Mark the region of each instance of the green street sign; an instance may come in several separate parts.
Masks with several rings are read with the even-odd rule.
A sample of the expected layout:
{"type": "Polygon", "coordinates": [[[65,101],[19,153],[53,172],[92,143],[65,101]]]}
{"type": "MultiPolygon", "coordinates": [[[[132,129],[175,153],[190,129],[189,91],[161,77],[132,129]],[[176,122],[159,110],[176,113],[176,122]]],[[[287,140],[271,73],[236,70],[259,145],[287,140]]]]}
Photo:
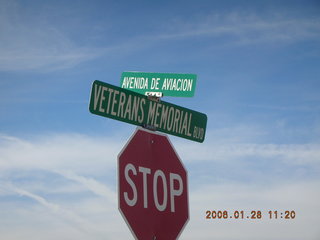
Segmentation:
{"type": "Polygon", "coordinates": [[[157,73],[135,72],[123,72],[121,76],[120,85],[123,88],[137,92],[145,95],[145,94],[149,92],[156,93],[161,93],[165,96],[188,97],[193,97],[194,95],[196,85],[197,75],[193,74],[186,74],[164,73],[157,73]]]}
{"type": "Polygon", "coordinates": [[[89,111],[94,114],[129,123],[135,125],[153,128],[151,129],[180,137],[199,142],[203,142],[205,137],[207,118],[205,114],[162,101],[157,102],[149,99],[147,96],[106,83],[96,80],[94,80],[92,87],[89,107],[89,111]]]}

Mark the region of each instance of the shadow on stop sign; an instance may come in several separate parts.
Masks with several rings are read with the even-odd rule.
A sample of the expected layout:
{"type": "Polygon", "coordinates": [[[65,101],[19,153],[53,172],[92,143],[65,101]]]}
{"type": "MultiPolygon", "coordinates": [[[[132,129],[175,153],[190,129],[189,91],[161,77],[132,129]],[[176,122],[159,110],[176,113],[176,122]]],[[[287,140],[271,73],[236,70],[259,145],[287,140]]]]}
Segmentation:
{"type": "Polygon", "coordinates": [[[141,240],[169,240],[178,238],[189,219],[188,194],[187,173],[180,159],[167,136],[146,130],[141,128],[138,128],[129,140],[118,156],[118,179],[119,209],[135,238],[141,240]]]}

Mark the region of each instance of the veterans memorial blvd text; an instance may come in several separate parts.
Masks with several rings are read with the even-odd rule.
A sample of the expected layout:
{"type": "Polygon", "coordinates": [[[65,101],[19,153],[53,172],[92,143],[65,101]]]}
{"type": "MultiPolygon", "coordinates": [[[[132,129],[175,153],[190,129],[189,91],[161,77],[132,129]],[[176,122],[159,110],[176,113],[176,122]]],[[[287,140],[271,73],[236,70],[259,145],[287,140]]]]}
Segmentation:
{"type": "Polygon", "coordinates": [[[158,130],[163,132],[182,137],[199,142],[203,142],[205,135],[205,131],[207,118],[206,115],[192,110],[188,109],[169,103],[163,101],[157,102],[149,100],[146,96],[102,82],[96,80],[93,84],[92,89],[90,103],[90,111],[95,114],[115,119],[137,125],[149,125],[154,127],[158,130]]]}

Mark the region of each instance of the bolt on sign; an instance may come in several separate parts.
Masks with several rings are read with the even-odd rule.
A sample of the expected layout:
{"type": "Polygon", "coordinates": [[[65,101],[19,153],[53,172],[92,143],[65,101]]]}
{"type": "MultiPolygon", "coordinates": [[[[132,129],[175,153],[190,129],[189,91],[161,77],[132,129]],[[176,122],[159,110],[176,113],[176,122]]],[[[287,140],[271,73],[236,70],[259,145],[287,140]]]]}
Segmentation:
{"type": "Polygon", "coordinates": [[[120,85],[123,88],[134,91],[140,93],[144,95],[150,92],[155,93],[161,93],[165,96],[186,97],[193,97],[195,91],[197,76],[196,74],[187,74],[165,73],[158,73],[136,72],[123,72],[121,76],[120,85]]]}
{"type": "Polygon", "coordinates": [[[158,102],[149,100],[147,96],[125,89],[106,83],[96,80],[94,80],[92,87],[89,107],[89,111],[94,114],[133,124],[139,126],[150,126],[155,130],[191,140],[198,142],[203,142],[205,138],[206,127],[207,123],[207,117],[205,114],[192,110],[163,101],[158,102]]]}

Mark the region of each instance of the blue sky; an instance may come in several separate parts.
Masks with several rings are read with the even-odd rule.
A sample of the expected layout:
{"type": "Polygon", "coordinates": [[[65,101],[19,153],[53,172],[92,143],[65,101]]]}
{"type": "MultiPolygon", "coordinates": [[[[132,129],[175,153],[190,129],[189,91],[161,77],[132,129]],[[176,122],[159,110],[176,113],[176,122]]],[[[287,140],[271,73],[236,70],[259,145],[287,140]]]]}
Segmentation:
{"type": "Polygon", "coordinates": [[[132,239],[131,234],[117,209],[116,159],[119,152],[134,131],[135,126],[90,114],[88,110],[89,96],[92,82],[96,79],[119,86],[121,73],[125,71],[193,73],[199,77],[194,98],[180,98],[168,97],[163,100],[208,114],[207,139],[201,144],[169,136],[189,172],[190,221],[179,239],[220,239],[224,240],[245,239],[303,239],[314,240],[320,237],[318,226],[320,187],[320,7],[320,1],[76,1],[30,1],[0,0],[0,213],[0,234],[6,239],[34,238],[39,239],[132,239]],[[228,220],[209,221],[205,219],[205,210],[229,210],[295,210],[298,216],[293,220],[232,221],[228,220]]]}

